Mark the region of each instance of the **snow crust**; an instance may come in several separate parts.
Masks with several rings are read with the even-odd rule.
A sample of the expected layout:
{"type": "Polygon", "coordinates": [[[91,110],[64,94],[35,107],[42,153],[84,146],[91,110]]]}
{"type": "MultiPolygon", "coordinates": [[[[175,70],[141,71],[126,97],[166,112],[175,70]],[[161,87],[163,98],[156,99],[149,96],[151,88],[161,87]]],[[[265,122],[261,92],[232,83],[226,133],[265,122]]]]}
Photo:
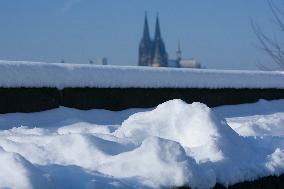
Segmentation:
{"type": "Polygon", "coordinates": [[[188,104],[180,100],[170,100],[153,109],[132,109],[120,112],[113,112],[101,110],[80,111],[62,107],[58,109],[35,113],[6,114],[0,115],[0,147],[0,165],[1,169],[0,174],[0,188],[80,188],[151,188],[181,186],[189,186],[193,188],[212,188],[217,182],[227,186],[235,183],[270,175],[278,175],[284,173],[284,140],[282,124],[284,119],[284,100],[272,101],[263,101],[253,104],[227,106],[210,109],[206,105],[199,103],[188,104]],[[264,129],[251,129],[256,127],[264,129]]]}
{"type": "Polygon", "coordinates": [[[0,87],[55,87],[61,89],[67,87],[80,87],[123,88],[135,87],[138,88],[220,88],[275,88],[284,89],[284,72],[274,71],[241,71],[198,69],[168,68],[158,68],[131,66],[104,66],[92,65],[51,63],[31,62],[17,61],[10,61],[0,60],[0,87]]]}

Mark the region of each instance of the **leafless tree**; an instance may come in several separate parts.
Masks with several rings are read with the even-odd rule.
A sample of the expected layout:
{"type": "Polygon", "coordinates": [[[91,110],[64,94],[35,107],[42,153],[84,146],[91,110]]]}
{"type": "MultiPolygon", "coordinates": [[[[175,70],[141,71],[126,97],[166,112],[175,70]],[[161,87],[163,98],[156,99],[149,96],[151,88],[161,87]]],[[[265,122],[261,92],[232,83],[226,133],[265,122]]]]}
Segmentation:
{"type": "MultiPolygon", "coordinates": [[[[280,41],[274,37],[269,36],[265,34],[259,25],[252,21],[251,23],[254,32],[259,41],[260,45],[260,48],[277,64],[281,70],[284,70],[284,46],[283,42],[280,41]]],[[[280,30],[283,36],[284,34],[284,1],[282,0],[275,2],[275,0],[267,0],[267,3],[272,13],[274,22],[276,23],[276,25],[280,30]]],[[[257,65],[262,69],[268,70],[267,69],[266,67],[262,65],[257,65]]]]}

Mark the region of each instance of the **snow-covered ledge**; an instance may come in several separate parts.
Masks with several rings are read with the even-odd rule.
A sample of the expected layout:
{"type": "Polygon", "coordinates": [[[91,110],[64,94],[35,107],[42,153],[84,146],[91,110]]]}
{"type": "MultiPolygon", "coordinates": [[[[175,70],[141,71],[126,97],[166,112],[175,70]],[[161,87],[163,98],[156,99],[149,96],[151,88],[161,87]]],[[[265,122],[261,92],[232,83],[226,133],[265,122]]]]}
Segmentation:
{"type": "Polygon", "coordinates": [[[102,66],[78,64],[32,62],[18,61],[8,61],[0,60],[0,87],[10,88],[25,87],[54,87],[60,89],[69,87],[78,88],[90,87],[103,88],[205,88],[209,89],[232,88],[239,89],[237,88],[266,89],[272,88],[277,89],[284,89],[284,72],[276,71],[245,71],[198,69],[166,68],[158,68],[131,66],[102,66]]]}

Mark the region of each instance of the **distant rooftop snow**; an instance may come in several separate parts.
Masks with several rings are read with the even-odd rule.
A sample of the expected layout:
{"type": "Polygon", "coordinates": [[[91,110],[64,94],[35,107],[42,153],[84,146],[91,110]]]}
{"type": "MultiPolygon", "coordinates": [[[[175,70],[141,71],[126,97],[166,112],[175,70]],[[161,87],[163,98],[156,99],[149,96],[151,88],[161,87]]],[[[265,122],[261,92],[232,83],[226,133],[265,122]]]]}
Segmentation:
{"type": "Polygon", "coordinates": [[[98,87],[125,88],[130,87],[145,88],[278,88],[284,89],[284,72],[276,71],[244,71],[222,70],[198,69],[166,68],[139,67],[135,66],[101,66],[78,64],[45,63],[17,61],[2,61],[0,63],[0,87],[55,87],[59,88],[70,87],[98,87]]]}

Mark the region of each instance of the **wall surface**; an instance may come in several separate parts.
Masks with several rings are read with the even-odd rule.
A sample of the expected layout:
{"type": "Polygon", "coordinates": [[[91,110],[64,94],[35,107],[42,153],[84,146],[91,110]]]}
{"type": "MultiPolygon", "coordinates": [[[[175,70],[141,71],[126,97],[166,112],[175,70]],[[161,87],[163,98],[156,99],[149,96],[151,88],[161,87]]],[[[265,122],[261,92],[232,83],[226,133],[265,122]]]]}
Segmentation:
{"type": "Polygon", "coordinates": [[[154,107],[161,103],[171,99],[182,99],[188,103],[197,102],[201,102],[206,104],[210,107],[224,105],[248,103],[256,102],[260,99],[272,100],[277,99],[284,99],[284,89],[232,89],[228,88],[224,89],[211,89],[189,88],[66,88],[62,89],[52,88],[25,88],[0,88],[0,113],[21,112],[36,112],[55,108],[62,106],[86,110],[91,109],[105,109],[117,111],[129,108],[145,108],[154,107]]]}
{"type": "MultiPolygon", "coordinates": [[[[257,179],[257,180],[252,181],[248,181],[240,183],[238,183],[228,187],[224,187],[223,185],[218,184],[212,189],[283,189],[284,187],[284,174],[282,174],[278,176],[269,176],[257,179]]],[[[176,189],[189,189],[191,188],[185,187],[180,187],[176,189]]]]}

